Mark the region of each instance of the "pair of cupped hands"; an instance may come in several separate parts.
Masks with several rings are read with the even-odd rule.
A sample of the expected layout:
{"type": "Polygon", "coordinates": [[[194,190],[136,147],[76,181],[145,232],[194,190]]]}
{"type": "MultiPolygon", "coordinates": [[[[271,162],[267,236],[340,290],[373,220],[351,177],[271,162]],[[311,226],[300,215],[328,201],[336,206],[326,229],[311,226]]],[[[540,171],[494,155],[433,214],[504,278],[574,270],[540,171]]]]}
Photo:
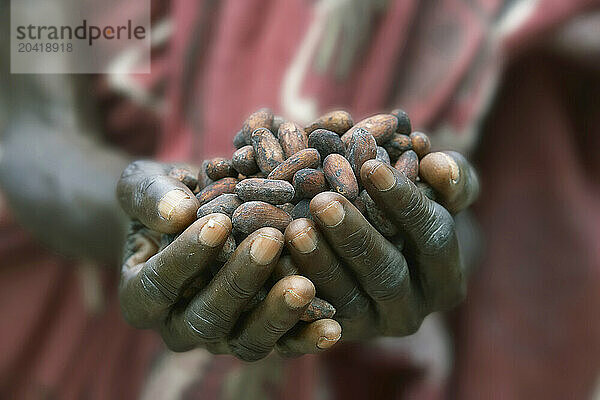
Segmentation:
{"type": "Polygon", "coordinates": [[[324,351],[340,340],[360,341],[382,336],[405,336],[415,333],[428,313],[450,309],[464,299],[466,284],[453,216],[468,207],[478,195],[479,184],[472,166],[457,152],[434,153],[435,162],[421,165],[421,175],[431,177],[427,182],[435,190],[437,202],[431,200],[401,172],[377,160],[369,160],[361,168],[362,184],[376,204],[396,226],[404,240],[402,248],[382,236],[347,198],[332,192],[319,193],[310,203],[311,219],[296,219],[288,226],[284,234],[273,228],[260,228],[242,241],[228,261],[214,274],[217,256],[232,230],[231,220],[225,214],[211,214],[195,220],[199,203],[187,186],[169,175],[172,165],[138,160],[126,168],[118,184],[117,192],[120,203],[132,220],[121,273],[120,302],[125,319],[136,328],[157,330],[170,350],[182,352],[199,346],[218,354],[231,354],[247,362],[261,359],[275,349],[282,355],[293,356],[324,351]],[[247,306],[269,279],[279,260],[285,245],[300,275],[285,276],[273,285],[264,299],[248,310],[247,306]],[[323,319],[308,323],[298,320],[315,295],[331,303],[338,310],[332,319],[323,319]],[[160,233],[180,235],[161,251],[160,233]],[[192,281],[194,289],[192,295],[182,296],[192,281]]]}

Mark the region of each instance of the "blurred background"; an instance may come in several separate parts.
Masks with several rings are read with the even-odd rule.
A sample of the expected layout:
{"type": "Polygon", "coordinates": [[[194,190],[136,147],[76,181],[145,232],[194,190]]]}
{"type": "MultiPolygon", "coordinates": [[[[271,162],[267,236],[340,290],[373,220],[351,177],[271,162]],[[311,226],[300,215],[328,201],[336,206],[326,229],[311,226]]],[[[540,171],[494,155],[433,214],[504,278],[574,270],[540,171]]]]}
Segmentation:
{"type": "MultiPolygon", "coordinates": [[[[600,399],[600,50],[600,2],[589,0],[313,0],[181,1],[152,1],[152,70],[151,74],[47,75],[10,75],[8,34],[1,37],[0,144],[0,348],[0,397],[43,399],[83,398],[100,399],[254,398],[319,399],[355,398],[466,399],[600,399]],[[115,184],[123,168],[137,157],[199,164],[205,157],[232,154],[232,138],[250,113],[264,106],[302,125],[333,109],[347,109],[356,120],[399,107],[408,111],[414,129],[429,133],[434,149],[453,149],[465,153],[478,169],[483,191],[473,209],[457,217],[466,262],[471,271],[467,301],[452,313],[430,315],[416,335],[399,339],[383,339],[359,345],[342,345],[327,354],[285,361],[273,356],[251,365],[199,349],[178,355],[165,350],[157,334],[128,327],[120,316],[116,292],[126,220],[114,197],[115,184]]],[[[124,48],[112,62],[136,70],[136,48],[124,48]]],[[[10,26],[10,1],[2,0],[0,16],[4,31],[10,26]]],[[[136,13],[136,0],[122,1],[125,12],[136,13]]]]}

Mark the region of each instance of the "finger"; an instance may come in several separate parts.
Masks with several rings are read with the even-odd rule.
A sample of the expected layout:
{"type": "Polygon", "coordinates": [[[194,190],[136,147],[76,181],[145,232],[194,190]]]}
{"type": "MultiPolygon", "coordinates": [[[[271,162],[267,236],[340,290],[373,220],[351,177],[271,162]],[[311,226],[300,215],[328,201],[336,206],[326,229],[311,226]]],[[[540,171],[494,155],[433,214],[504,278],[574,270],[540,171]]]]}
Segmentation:
{"type": "Polygon", "coordinates": [[[124,315],[127,321],[137,328],[150,328],[163,321],[172,306],[182,294],[189,283],[203,276],[207,279],[210,272],[210,266],[231,231],[231,220],[224,214],[212,214],[202,218],[195,222],[162,251],[140,264],[133,266],[126,262],[123,268],[122,278],[120,288],[120,300],[124,315]]]}
{"type": "Polygon", "coordinates": [[[298,219],[289,224],[285,233],[285,239],[295,263],[299,268],[316,286],[319,296],[330,302],[336,308],[336,320],[341,322],[347,334],[354,332],[365,332],[373,328],[373,312],[368,299],[360,290],[358,284],[349,271],[344,268],[337,257],[312,221],[305,219],[298,219]]]}
{"type": "Polygon", "coordinates": [[[137,161],[130,164],[124,171],[117,185],[117,196],[124,211],[133,218],[140,220],[145,226],[163,233],[176,233],[182,231],[195,220],[196,212],[199,207],[199,202],[187,186],[173,177],[168,176],[170,166],[148,161],[137,161]]]}
{"type": "Polygon", "coordinates": [[[207,287],[194,297],[184,310],[175,314],[169,323],[167,332],[163,333],[163,338],[172,349],[179,350],[186,350],[200,343],[218,342],[228,335],[246,305],[256,294],[267,280],[277,262],[283,246],[283,234],[276,229],[272,228],[261,228],[253,233],[240,244],[229,260],[219,271],[207,287]]]}
{"type": "Polygon", "coordinates": [[[439,195],[439,202],[446,207],[453,215],[465,209],[475,201],[479,193],[479,182],[475,170],[467,160],[459,153],[451,151],[444,152],[436,152],[428,154],[420,161],[419,172],[422,179],[426,182],[430,184],[439,195]]]}
{"type": "Polygon", "coordinates": [[[370,195],[395,223],[408,242],[405,252],[414,258],[418,266],[417,270],[421,288],[432,309],[443,309],[453,306],[463,298],[465,290],[458,244],[453,219],[445,208],[429,199],[402,173],[378,161],[370,160],[363,165],[361,172],[365,186],[370,195]]]}
{"type": "Polygon", "coordinates": [[[297,275],[284,278],[275,284],[265,299],[258,307],[254,309],[242,325],[235,337],[231,340],[230,345],[233,354],[244,361],[255,361],[263,358],[270,353],[280,338],[297,323],[301,315],[315,295],[314,285],[306,278],[297,275]]]}
{"type": "Polygon", "coordinates": [[[297,329],[292,330],[283,336],[277,344],[277,349],[280,354],[287,357],[296,357],[305,354],[312,354],[322,352],[329,349],[339,341],[342,335],[342,329],[339,323],[331,319],[322,319],[311,323],[298,325],[297,329]]]}

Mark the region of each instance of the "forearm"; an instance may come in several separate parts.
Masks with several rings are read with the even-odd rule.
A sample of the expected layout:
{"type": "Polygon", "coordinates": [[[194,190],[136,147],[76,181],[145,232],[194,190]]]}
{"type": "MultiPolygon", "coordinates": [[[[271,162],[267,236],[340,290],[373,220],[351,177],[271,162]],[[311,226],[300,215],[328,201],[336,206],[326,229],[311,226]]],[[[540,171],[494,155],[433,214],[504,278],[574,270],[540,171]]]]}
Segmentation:
{"type": "Polygon", "coordinates": [[[100,145],[92,138],[76,132],[57,131],[63,129],[31,113],[25,113],[11,122],[3,134],[2,143],[2,156],[0,160],[0,185],[12,211],[20,222],[39,239],[54,250],[69,256],[106,261],[114,261],[118,259],[124,235],[125,218],[115,199],[114,190],[119,175],[128,162],[126,157],[100,145]]]}

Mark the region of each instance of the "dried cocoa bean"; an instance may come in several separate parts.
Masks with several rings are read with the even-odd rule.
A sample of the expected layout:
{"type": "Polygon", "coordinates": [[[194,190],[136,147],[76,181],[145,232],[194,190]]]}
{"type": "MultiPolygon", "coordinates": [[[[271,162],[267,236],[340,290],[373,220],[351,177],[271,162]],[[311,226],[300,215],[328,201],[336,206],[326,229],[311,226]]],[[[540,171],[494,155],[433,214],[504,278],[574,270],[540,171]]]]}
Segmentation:
{"type": "Polygon", "coordinates": [[[383,146],[388,153],[392,161],[397,160],[400,155],[404,152],[412,149],[412,141],[409,136],[401,134],[395,134],[393,138],[383,146]]]}
{"type": "Polygon", "coordinates": [[[354,124],[353,120],[349,113],[345,111],[338,110],[330,112],[320,117],[315,121],[306,127],[304,128],[307,134],[313,133],[312,132],[317,129],[324,129],[335,132],[339,135],[343,134],[351,128],[354,124]]]}
{"type": "Polygon", "coordinates": [[[356,176],[357,182],[361,183],[360,176],[360,170],[363,164],[368,160],[376,158],[377,152],[377,145],[375,139],[367,130],[359,128],[359,129],[353,131],[346,153],[346,157],[350,164],[356,176]]]}
{"type": "Polygon", "coordinates": [[[417,154],[412,150],[408,150],[400,156],[395,164],[395,168],[399,171],[403,172],[411,181],[415,182],[419,172],[419,160],[417,154]]]}
{"type": "Polygon", "coordinates": [[[322,171],[314,169],[307,168],[299,171],[294,175],[293,181],[293,185],[296,191],[296,199],[307,198],[312,198],[317,194],[328,190],[328,185],[326,181],[324,173],[322,171]]]}
{"type": "Polygon", "coordinates": [[[289,182],[282,180],[278,180],[259,178],[250,178],[241,181],[236,186],[235,191],[239,198],[245,201],[260,201],[269,203],[275,205],[284,204],[291,201],[294,197],[295,192],[294,188],[289,182]]]}
{"type": "Polygon", "coordinates": [[[209,214],[216,213],[221,213],[226,215],[231,218],[236,208],[240,206],[244,202],[235,194],[226,193],[228,194],[222,194],[205,204],[200,207],[197,212],[197,218],[200,218],[209,214]]]}
{"type": "Polygon", "coordinates": [[[376,158],[379,162],[380,161],[389,165],[391,165],[391,160],[389,155],[387,151],[386,151],[384,147],[378,146],[377,149],[377,153],[376,158]]]}
{"type": "Polygon", "coordinates": [[[393,136],[397,129],[398,121],[396,117],[390,114],[378,114],[365,119],[359,122],[344,134],[342,138],[346,137],[346,141],[350,141],[353,133],[354,132],[359,129],[365,129],[374,137],[378,145],[386,144],[393,136]]]}
{"type": "Polygon", "coordinates": [[[283,117],[279,115],[275,115],[273,119],[272,125],[270,129],[274,134],[277,134],[281,125],[286,122],[284,118],[283,117]]]}
{"type": "Polygon", "coordinates": [[[284,156],[283,151],[279,142],[267,128],[260,128],[252,133],[252,143],[255,153],[255,159],[258,166],[262,172],[268,175],[271,171],[277,167],[280,163],[284,161],[284,156]]]}
{"type": "Polygon", "coordinates": [[[284,203],[286,204],[277,205],[277,207],[283,210],[289,214],[291,215],[291,213],[293,210],[295,206],[293,203],[284,203]]]}
{"type": "Polygon", "coordinates": [[[317,150],[312,148],[307,148],[296,153],[277,166],[268,176],[269,179],[277,179],[289,181],[291,182],[296,172],[305,168],[316,168],[319,166],[321,159],[317,150]]]}
{"type": "Polygon", "coordinates": [[[294,154],[308,147],[308,136],[300,126],[292,122],[285,122],[279,127],[278,134],[279,142],[283,151],[284,155],[286,159],[290,157],[294,154]]]}
{"type": "Polygon", "coordinates": [[[257,201],[251,201],[243,204],[237,208],[233,215],[232,220],[233,227],[238,231],[244,234],[249,234],[263,227],[272,227],[284,232],[286,227],[292,220],[290,215],[276,206],[265,202],[257,201]]]}
{"type": "Polygon", "coordinates": [[[174,178],[183,184],[191,190],[194,191],[197,189],[198,184],[197,173],[194,172],[191,167],[182,165],[178,166],[174,166],[169,172],[169,176],[174,178]]]}
{"type": "Polygon", "coordinates": [[[336,311],[333,305],[322,299],[315,297],[309,304],[309,305],[302,315],[301,314],[300,320],[307,322],[312,322],[320,319],[331,318],[333,317],[336,311]]]}
{"type": "Polygon", "coordinates": [[[308,139],[308,146],[317,150],[323,160],[330,154],[335,153],[344,155],[345,151],[345,147],[339,135],[335,132],[323,129],[317,129],[311,133],[308,139]]]}
{"type": "Polygon", "coordinates": [[[359,194],[358,184],[352,168],[348,160],[340,154],[331,154],[326,157],[323,163],[323,172],[332,190],[343,195],[351,201],[353,201],[359,194]]]}
{"type": "Polygon", "coordinates": [[[250,145],[242,147],[233,153],[232,159],[232,163],[235,169],[243,175],[248,176],[255,174],[259,171],[258,165],[256,164],[254,148],[250,145]]]}
{"type": "Polygon", "coordinates": [[[214,181],[209,178],[206,172],[206,168],[208,164],[208,160],[205,160],[202,164],[198,174],[198,190],[202,190],[214,182],[214,181]]]}
{"type": "Polygon", "coordinates": [[[237,177],[238,171],[234,167],[231,160],[219,157],[208,160],[206,167],[206,173],[208,177],[214,181],[227,177],[237,177]]]}
{"type": "Polygon", "coordinates": [[[246,143],[246,140],[244,136],[242,130],[238,131],[234,137],[233,142],[235,148],[238,149],[247,145],[251,143],[246,143]]]}
{"type": "Polygon", "coordinates": [[[201,206],[213,200],[223,194],[230,193],[235,193],[235,187],[239,181],[239,180],[235,178],[227,177],[213,183],[206,187],[201,191],[196,196],[200,202],[201,206]]]}
{"type": "Polygon", "coordinates": [[[389,113],[396,117],[398,121],[396,132],[404,135],[408,135],[412,132],[412,128],[410,119],[405,111],[401,109],[396,109],[389,113]]]}
{"type": "Polygon", "coordinates": [[[427,135],[421,132],[413,132],[410,136],[413,149],[418,156],[419,160],[422,158],[430,152],[431,148],[431,143],[427,135]]]}
{"type": "Polygon", "coordinates": [[[274,117],[273,113],[269,108],[264,108],[255,112],[248,117],[244,123],[241,131],[244,138],[246,144],[252,144],[252,135],[254,131],[261,128],[270,129],[272,128],[273,121],[274,117]]]}
{"type": "Polygon", "coordinates": [[[296,219],[303,218],[312,219],[312,214],[311,216],[309,207],[310,203],[310,199],[302,199],[296,204],[291,212],[291,215],[294,220],[296,219]]]}
{"type": "Polygon", "coordinates": [[[234,238],[233,235],[229,235],[222,248],[217,256],[217,261],[223,263],[227,262],[236,249],[237,246],[234,238]]]}

